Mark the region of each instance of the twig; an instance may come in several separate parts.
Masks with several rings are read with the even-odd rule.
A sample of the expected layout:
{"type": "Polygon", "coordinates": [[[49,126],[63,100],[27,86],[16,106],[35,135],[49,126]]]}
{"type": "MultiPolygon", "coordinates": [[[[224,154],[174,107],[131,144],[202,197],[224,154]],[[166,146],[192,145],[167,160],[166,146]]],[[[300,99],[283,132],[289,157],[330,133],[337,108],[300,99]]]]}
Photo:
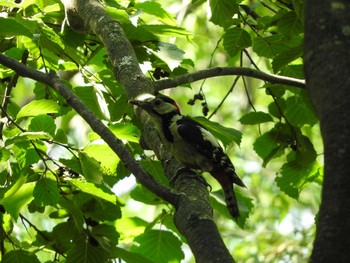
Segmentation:
{"type": "Polygon", "coordinates": [[[216,68],[207,69],[179,76],[175,78],[171,79],[166,79],[157,81],[153,83],[155,88],[157,91],[175,87],[200,80],[212,77],[225,76],[234,75],[250,77],[266,81],[275,84],[282,84],[299,88],[304,89],[306,88],[305,81],[301,79],[299,79],[277,75],[264,73],[264,72],[249,68],[245,67],[214,67],[216,68]]]}

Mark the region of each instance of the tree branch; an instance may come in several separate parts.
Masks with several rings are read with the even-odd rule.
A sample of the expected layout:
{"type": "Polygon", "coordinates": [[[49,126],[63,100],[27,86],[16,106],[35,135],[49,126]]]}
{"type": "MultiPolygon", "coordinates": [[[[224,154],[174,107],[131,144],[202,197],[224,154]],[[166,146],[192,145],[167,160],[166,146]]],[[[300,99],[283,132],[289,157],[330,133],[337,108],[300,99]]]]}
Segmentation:
{"type": "Polygon", "coordinates": [[[305,90],[305,80],[298,79],[282,76],[270,74],[265,73],[254,69],[243,67],[217,67],[213,68],[202,70],[196,72],[183,75],[176,77],[172,79],[165,79],[153,82],[154,87],[157,91],[175,87],[185,84],[208,78],[222,76],[236,75],[250,77],[266,81],[275,84],[281,84],[300,88],[305,90]]]}
{"type": "Polygon", "coordinates": [[[101,120],[97,118],[94,114],[74,93],[63,84],[57,76],[47,75],[39,71],[31,69],[15,60],[0,53],[0,63],[13,70],[19,75],[23,77],[27,77],[43,83],[54,89],[66,100],[69,105],[77,111],[96,133],[100,135],[101,137],[119,157],[123,163],[135,176],[140,182],[154,193],[166,201],[176,206],[177,206],[179,195],[164,186],[155,180],[141,168],[131,154],[125,148],[122,141],[115,137],[115,135],[105,126],[101,120]]]}

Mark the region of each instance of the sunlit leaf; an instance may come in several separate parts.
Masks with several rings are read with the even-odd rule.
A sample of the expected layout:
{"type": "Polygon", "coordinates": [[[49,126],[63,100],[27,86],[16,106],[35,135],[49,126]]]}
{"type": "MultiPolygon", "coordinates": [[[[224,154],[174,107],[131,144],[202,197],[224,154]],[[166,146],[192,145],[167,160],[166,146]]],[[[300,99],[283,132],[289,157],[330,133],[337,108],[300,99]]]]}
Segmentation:
{"type": "Polygon", "coordinates": [[[237,12],[238,14],[238,5],[236,1],[228,0],[210,0],[211,16],[210,21],[217,25],[221,26],[224,28],[226,28],[232,25],[233,17],[237,12]]]}
{"type": "Polygon", "coordinates": [[[52,205],[52,206],[57,204],[59,200],[59,190],[57,186],[57,182],[50,178],[40,178],[36,183],[33,191],[33,195],[35,203],[39,206],[41,206],[52,205]]]}
{"type": "Polygon", "coordinates": [[[102,183],[103,179],[100,164],[97,160],[91,157],[87,154],[83,152],[79,152],[79,157],[83,174],[85,179],[89,182],[94,183],[98,183],[96,184],[102,183]]]}
{"type": "Polygon", "coordinates": [[[43,114],[47,114],[58,113],[59,109],[59,105],[54,101],[50,100],[46,100],[42,99],[44,100],[34,100],[30,102],[23,107],[21,109],[18,113],[16,119],[19,119],[24,117],[35,116],[43,114]]]}
{"type": "Polygon", "coordinates": [[[184,255],[181,249],[181,244],[180,240],[176,237],[170,231],[154,230],[149,230],[134,239],[140,246],[132,246],[131,251],[140,253],[145,257],[155,262],[179,262],[184,259],[184,255]]]}

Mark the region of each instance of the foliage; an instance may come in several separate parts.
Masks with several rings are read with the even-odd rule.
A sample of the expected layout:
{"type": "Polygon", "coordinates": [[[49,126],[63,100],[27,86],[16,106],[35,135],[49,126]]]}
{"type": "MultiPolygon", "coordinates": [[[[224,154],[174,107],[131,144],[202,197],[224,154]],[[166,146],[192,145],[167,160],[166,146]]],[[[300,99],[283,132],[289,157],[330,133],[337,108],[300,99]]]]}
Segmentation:
{"type": "MultiPolygon", "coordinates": [[[[181,248],[186,242],[176,229],[172,221],[172,209],[159,198],[140,185],[129,184],[130,174],[112,151],[76,114],[62,97],[45,85],[17,76],[5,66],[0,66],[2,105],[0,163],[0,222],[0,242],[3,262],[37,262],[41,261],[102,262],[118,258],[128,262],[179,262],[185,258],[181,248]]],[[[312,225],[298,224],[292,232],[284,233],[276,227],[292,213],[296,218],[315,213],[317,208],[318,185],[322,179],[322,146],[319,138],[318,121],[305,90],[293,87],[240,78],[232,83],[230,76],[222,79],[190,84],[191,89],[178,88],[171,93],[183,106],[183,111],[199,116],[201,108],[185,105],[192,95],[202,103],[203,112],[214,111],[213,121],[203,117],[196,118],[219,138],[229,153],[234,147],[235,153],[231,155],[238,172],[248,186],[248,190],[237,193],[241,209],[246,216],[239,223],[240,229],[231,222],[222,203],[222,192],[217,192],[215,183],[207,178],[214,188],[212,201],[220,231],[238,261],[252,262],[303,261],[308,255],[311,236],[307,230],[312,225]],[[227,97],[223,91],[230,86],[227,97]]],[[[283,76],[303,79],[302,57],[304,1],[229,1],[210,0],[206,10],[204,1],[192,1],[186,9],[181,9],[179,1],[169,1],[106,1],[106,7],[109,14],[120,23],[132,45],[148,77],[158,79],[154,72],[161,72],[172,78],[204,67],[221,66],[246,66],[283,76]],[[165,10],[179,10],[176,14],[165,10]]],[[[111,63],[106,59],[106,51],[96,36],[89,34],[78,34],[64,24],[64,8],[58,0],[31,0],[18,4],[8,1],[0,1],[3,14],[0,20],[1,52],[26,64],[30,67],[46,72],[55,71],[79,97],[125,144],[142,166],[159,181],[166,184],[160,164],[143,151],[138,143],[140,135],[139,126],[122,88],[114,79],[111,63]]]]}

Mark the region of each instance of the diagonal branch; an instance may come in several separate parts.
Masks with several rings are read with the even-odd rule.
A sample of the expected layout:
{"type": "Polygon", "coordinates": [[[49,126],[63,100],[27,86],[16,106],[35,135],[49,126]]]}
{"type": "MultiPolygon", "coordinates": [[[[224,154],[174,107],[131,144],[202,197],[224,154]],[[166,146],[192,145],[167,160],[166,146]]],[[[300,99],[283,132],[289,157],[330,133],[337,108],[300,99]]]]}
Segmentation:
{"type": "Polygon", "coordinates": [[[292,78],[278,75],[268,74],[261,71],[245,67],[216,67],[214,68],[206,69],[191,73],[179,76],[172,79],[165,79],[157,81],[153,83],[154,86],[157,91],[175,87],[200,80],[213,77],[234,75],[239,76],[243,76],[250,77],[266,81],[275,84],[282,84],[299,88],[304,89],[306,88],[304,80],[300,79],[292,78]]]}
{"type": "Polygon", "coordinates": [[[158,182],[140,167],[137,162],[133,157],[130,152],[128,152],[124,146],[122,141],[115,137],[115,135],[105,126],[101,120],[97,118],[93,112],[69,89],[63,84],[57,76],[47,75],[39,71],[31,69],[15,60],[0,53],[0,63],[13,70],[19,75],[23,77],[27,77],[45,84],[56,90],[67,102],[70,106],[76,110],[97,134],[99,134],[101,137],[119,157],[123,163],[135,176],[140,182],[154,193],[166,201],[176,206],[179,198],[179,194],[175,193],[158,182]]]}

